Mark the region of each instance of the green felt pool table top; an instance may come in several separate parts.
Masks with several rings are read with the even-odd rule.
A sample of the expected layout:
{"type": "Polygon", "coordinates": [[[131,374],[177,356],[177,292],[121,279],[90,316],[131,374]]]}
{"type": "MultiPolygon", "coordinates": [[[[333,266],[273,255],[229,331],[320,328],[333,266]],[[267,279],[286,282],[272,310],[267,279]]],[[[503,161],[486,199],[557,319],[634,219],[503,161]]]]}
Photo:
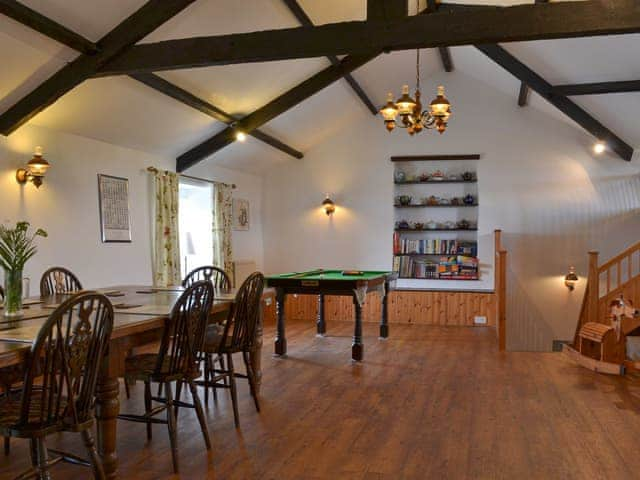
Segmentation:
{"type": "Polygon", "coordinates": [[[292,272],[266,276],[267,280],[287,279],[304,280],[342,280],[346,281],[361,280],[370,280],[389,275],[393,272],[387,271],[359,271],[360,273],[356,275],[346,275],[342,273],[346,270],[314,270],[307,272],[292,272]]]}

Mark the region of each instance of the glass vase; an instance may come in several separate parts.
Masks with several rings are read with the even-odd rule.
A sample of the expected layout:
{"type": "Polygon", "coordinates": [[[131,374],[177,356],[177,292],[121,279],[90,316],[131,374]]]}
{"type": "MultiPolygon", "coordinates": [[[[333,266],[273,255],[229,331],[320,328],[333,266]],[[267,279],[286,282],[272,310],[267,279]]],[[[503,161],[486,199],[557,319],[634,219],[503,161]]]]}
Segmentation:
{"type": "Polygon", "coordinates": [[[17,318],[23,315],[22,305],[23,283],[23,274],[22,270],[5,270],[4,275],[4,288],[5,292],[4,311],[4,317],[17,318]]]}

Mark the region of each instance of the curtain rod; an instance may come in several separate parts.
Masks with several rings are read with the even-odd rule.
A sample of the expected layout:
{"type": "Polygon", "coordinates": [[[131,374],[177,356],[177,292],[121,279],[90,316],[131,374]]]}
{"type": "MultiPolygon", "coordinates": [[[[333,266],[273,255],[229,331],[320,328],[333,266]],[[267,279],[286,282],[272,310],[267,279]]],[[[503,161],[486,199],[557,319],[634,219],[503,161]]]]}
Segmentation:
{"type": "MultiPolygon", "coordinates": [[[[187,175],[178,173],[177,175],[186,178],[190,179],[204,182],[212,184],[221,184],[231,186],[232,189],[236,189],[236,185],[234,184],[226,184],[222,182],[218,182],[211,180],[187,175]]],[[[147,168],[147,171],[151,172],[156,173],[160,171],[155,167],[151,166],[147,168]]]]}

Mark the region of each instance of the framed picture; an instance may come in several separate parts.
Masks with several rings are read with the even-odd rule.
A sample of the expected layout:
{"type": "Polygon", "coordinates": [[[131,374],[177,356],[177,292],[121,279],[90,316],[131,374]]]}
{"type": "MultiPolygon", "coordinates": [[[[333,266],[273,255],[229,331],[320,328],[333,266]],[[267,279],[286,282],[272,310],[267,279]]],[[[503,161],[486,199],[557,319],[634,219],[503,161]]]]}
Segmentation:
{"type": "Polygon", "coordinates": [[[131,242],[128,179],[106,175],[98,174],[99,203],[101,234],[103,243],[115,243],[131,242]]]}
{"type": "Polygon", "coordinates": [[[249,230],[250,224],[249,205],[249,201],[245,199],[233,199],[232,207],[233,213],[233,220],[232,225],[234,230],[243,231],[249,230]]]}

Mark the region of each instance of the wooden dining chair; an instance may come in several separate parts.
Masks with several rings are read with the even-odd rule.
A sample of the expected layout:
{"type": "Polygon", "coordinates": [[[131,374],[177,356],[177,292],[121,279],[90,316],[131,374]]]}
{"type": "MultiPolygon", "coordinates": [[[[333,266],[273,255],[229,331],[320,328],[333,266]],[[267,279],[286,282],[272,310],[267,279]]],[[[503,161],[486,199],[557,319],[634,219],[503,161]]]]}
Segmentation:
{"type": "Polygon", "coordinates": [[[211,448],[210,440],[202,406],[196,388],[195,379],[201,376],[198,353],[202,348],[209,313],[213,304],[214,289],[210,281],[198,281],[187,288],[179,298],[166,321],[160,346],[158,353],[133,355],[125,360],[125,380],[139,380],[144,382],[144,389],[145,415],[120,414],[119,419],[143,423],[147,424],[147,439],[152,440],[152,424],[167,424],[171,447],[174,473],[178,473],[176,408],[183,407],[195,409],[207,449],[211,448]],[[171,382],[176,382],[179,388],[183,383],[189,386],[194,404],[183,402],[173,396],[171,382]],[[157,396],[151,395],[151,383],[157,383],[164,387],[158,390],[157,396]],[[166,419],[154,418],[162,411],[166,412],[166,419]],[[157,407],[152,407],[153,402],[160,403],[157,407]]]}
{"type": "Polygon", "coordinates": [[[229,277],[225,271],[215,266],[203,266],[193,270],[187,274],[182,283],[182,287],[188,287],[197,281],[204,280],[210,281],[215,288],[226,289],[231,289],[231,282],[229,277]]]}
{"type": "Polygon", "coordinates": [[[103,295],[93,292],[86,292],[74,296],[64,302],[49,316],[40,329],[33,343],[26,362],[23,388],[16,397],[12,395],[0,400],[0,432],[3,436],[30,439],[32,468],[18,478],[50,478],[50,468],[61,461],[92,467],[95,478],[105,479],[101,460],[97,453],[92,433],[94,422],[95,394],[99,370],[107,350],[113,326],[113,309],[109,300],[103,295]],[[46,449],[45,436],[59,432],[80,433],[89,457],[88,461],[70,454],[46,449]]]}
{"type": "Polygon", "coordinates": [[[246,279],[238,291],[227,320],[224,326],[210,325],[207,329],[201,356],[205,363],[204,378],[197,383],[206,389],[204,390],[221,388],[230,389],[233,406],[235,426],[239,428],[239,418],[237,398],[237,390],[235,378],[246,378],[249,383],[251,393],[258,413],[260,408],[256,385],[256,377],[250,359],[251,352],[255,349],[256,337],[256,332],[261,313],[261,304],[264,287],[264,276],[259,272],[255,272],[246,279]],[[233,361],[233,353],[242,353],[247,375],[240,374],[235,372],[233,361]],[[215,368],[216,357],[226,357],[226,368],[223,362],[219,368],[215,368]]]}
{"type": "Polygon", "coordinates": [[[40,283],[40,292],[41,296],[47,296],[56,294],[60,294],[76,292],[82,290],[82,286],[76,275],[67,269],[62,267],[53,267],[49,269],[42,275],[40,283]]]}

